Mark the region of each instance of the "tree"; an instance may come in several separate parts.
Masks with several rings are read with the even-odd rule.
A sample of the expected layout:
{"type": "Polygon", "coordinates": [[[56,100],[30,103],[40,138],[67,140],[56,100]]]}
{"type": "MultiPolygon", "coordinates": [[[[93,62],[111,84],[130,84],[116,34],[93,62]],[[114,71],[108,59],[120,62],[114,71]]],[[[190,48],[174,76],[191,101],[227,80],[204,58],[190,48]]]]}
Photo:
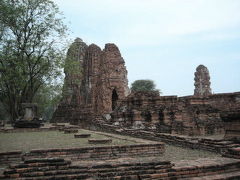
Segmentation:
{"type": "Polygon", "coordinates": [[[63,61],[65,52],[62,45],[67,29],[62,20],[61,15],[56,5],[51,0],[1,0],[0,3],[0,99],[6,108],[13,121],[20,115],[21,109],[21,103],[29,103],[33,102],[35,95],[44,85],[53,83],[58,78],[61,73],[61,68],[63,61]]]}
{"type": "Polygon", "coordinates": [[[62,86],[60,85],[51,85],[47,84],[40,88],[39,90],[36,94],[34,98],[33,102],[36,102],[38,105],[38,112],[44,120],[48,120],[49,121],[51,119],[54,112],[58,104],[62,97],[62,86]]]}
{"type": "Polygon", "coordinates": [[[152,80],[138,80],[134,81],[131,85],[131,91],[157,91],[159,90],[155,89],[156,85],[155,84],[152,80]]]}

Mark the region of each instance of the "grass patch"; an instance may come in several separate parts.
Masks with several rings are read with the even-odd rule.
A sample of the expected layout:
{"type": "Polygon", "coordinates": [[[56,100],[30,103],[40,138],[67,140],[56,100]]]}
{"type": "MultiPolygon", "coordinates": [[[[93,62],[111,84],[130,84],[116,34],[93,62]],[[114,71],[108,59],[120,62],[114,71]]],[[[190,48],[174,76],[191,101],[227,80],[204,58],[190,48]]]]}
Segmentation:
{"type": "MultiPolygon", "coordinates": [[[[146,143],[150,143],[153,141],[144,140],[127,136],[124,136],[107,133],[107,134],[85,130],[81,129],[78,133],[87,133],[92,135],[88,138],[74,138],[74,134],[64,134],[64,132],[58,131],[36,132],[27,132],[5,133],[0,133],[0,152],[12,151],[16,150],[29,151],[33,149],[40,149],[63,148],[81,147],[92,146],[99,146],[120,145],[139,144],[146,143]],[[100,144],[96,145],[87,143],[89,138],[100,139],[111,138],[113,143],[105,144],[100,144]]],[[[145,162],[143,161],[164,160],[176,161],[183,160],[192,160],[200,158],[210,158],[219,157],[221,155],[207,151],[180,147],[175,146],[166,144],[165,147],[165,153],[160,155],[156,157],[142,157],[134,158],[134,161],[145,162]]]]}
{"type": "Polygon", "coordinates": [[[106,144],[101,144],[97,145],[91,144],[88,143],[88,139],[92,138],[96,139],[100,139],[111,138],[104,135],[97,134],[86,130],[80,130],[77,132],[82,133],[90,133],[92,137],[86,138],[74,138],[74,134],[64,134],[64,132],[57,131],[39,132],[27,132],[5,133],[0,133],[0,152],[19,150],[28,151],[34,149],[40,149],[61,148],[81,147],[92,146],[103,146],[116,145],[120,145],[137,144],[134,142],[111,137],[112,141],[112,143],[106,144]]]}

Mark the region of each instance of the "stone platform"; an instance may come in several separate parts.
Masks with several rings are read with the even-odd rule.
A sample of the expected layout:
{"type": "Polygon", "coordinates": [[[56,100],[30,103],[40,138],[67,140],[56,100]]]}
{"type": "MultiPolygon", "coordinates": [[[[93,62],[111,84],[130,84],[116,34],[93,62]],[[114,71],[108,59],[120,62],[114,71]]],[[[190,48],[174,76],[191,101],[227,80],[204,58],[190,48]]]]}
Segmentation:
{"type": "Polygon", "coordinates": [[[113,142],[112,141],[112,139],[90,139],[88,140],[89,144],[105,144],[113,142]]]}
{"type": "Polygon", "coordinates": [[[64,129],[64,133],[66,134],[73,133],[78,133],[78,129],[64,129]]]}
{"type": "Polygon", "coordinates": [[[77,138],[86,138],[91,137],[91,134],[74,134],[74,137],[77,138]]]}
{"type": "Polygon", "coordinates": [[[117,160],[117,161],[97,163],[94,161],[90,161],[83,163],[74,162],[60,158],[39,158],[37,159],[32,159],[26,160],[18,164],[10,166],[0,177],[0,179],[12,179],[21,178],[22,180],[29,179],[34,180],[38,179],[45,180],[56,179],[54,180],[67,179],[88,179],[88,178],[101,180],[108,179],[127,179],[131,180],[142,179],[150,180],[155,179],[161,179],[165,180],[176,179],[192,179],[196,180],[203,179],[236,179],[240,178],[240,160],[228,159],[229,158],[211,159],[201,159],[193,161],[181,161],[173,163],[169,161],[132,162],[128,162],[126,158],[124,163],[117,160]]]}

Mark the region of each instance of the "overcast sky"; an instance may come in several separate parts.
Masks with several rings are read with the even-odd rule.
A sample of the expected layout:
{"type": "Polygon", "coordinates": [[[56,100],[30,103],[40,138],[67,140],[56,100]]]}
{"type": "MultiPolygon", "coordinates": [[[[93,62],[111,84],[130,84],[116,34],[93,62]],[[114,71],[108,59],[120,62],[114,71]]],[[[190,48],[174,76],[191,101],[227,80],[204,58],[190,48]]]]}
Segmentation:
{"type": "Polygon", "coordinates": [[[208,67],[211,79],[211,87],[214,93],[235,92],[240,90],[240,0],[54,0],[58,5],[61,11],[63,12],[70,29],[72,39],[79,37],[88,44],[95,43],[103,49],[105,43],[114,43],[118,46],[125,61],[128,71],[129,87],[134,80],[143,79],[149,79],[153,80],[164,95],[192,95],[194,90],[194,73],[197,66],[202,64],[208,67]]]}

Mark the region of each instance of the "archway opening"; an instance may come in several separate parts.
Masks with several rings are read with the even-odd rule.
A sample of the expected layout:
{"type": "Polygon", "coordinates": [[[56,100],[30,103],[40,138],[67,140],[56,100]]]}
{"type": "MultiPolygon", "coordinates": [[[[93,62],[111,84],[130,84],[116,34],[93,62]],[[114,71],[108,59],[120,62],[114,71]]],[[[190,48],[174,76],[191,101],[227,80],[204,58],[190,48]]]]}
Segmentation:
{"type": "Polygon", "coordinates": [[[159,120],[160,124],[164,124],[164,115],[163,110],[160,110],[159,113],[159,120]]]}
{"type": "Polygon", "coordinates": [[[145,121],[147,122],[151,122],[152,120],[152,116],[150,112],[146,112],[145,117],[145,121]]]}
{"type": "Polygon", "coordinates": [[[115,89],[112,91],[112,110],[114,110],[115,109],[117,105],[118,95],[115,89]]]}

